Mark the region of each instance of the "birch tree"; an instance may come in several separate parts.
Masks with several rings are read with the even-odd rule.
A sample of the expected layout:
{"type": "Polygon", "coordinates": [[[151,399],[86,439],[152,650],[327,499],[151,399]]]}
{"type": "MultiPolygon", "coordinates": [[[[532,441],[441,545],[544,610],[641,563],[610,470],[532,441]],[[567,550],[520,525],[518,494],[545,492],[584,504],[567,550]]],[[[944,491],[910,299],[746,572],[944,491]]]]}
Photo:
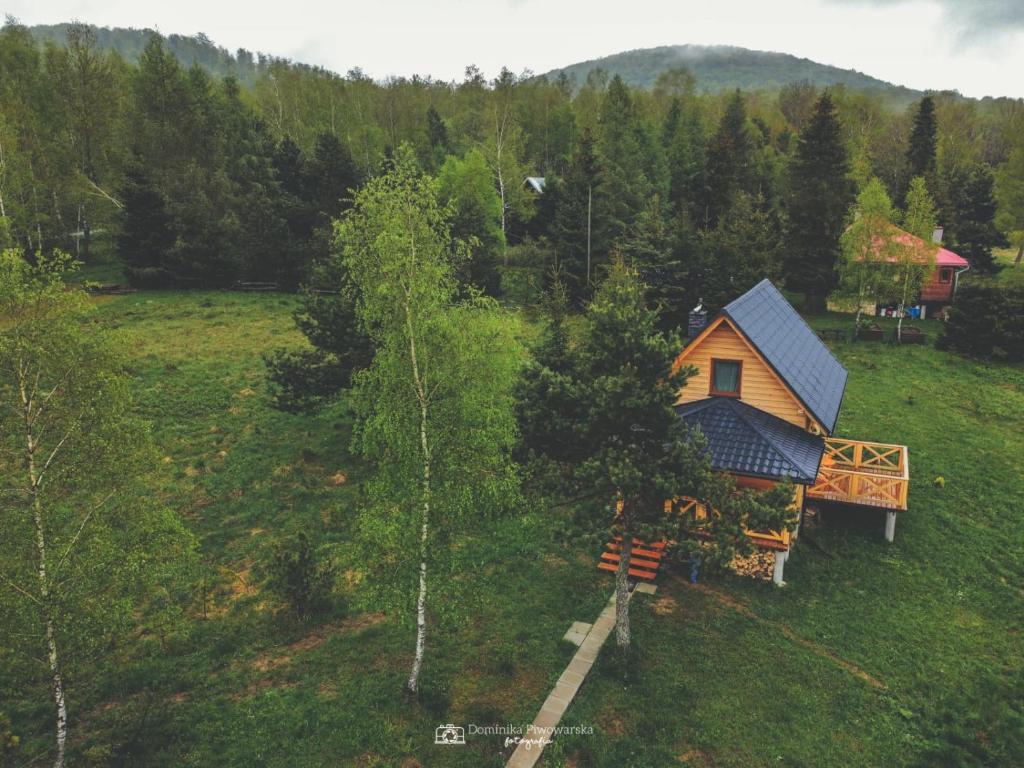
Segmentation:
{"type": "Polygon", "coordinates": [[[190,540],[168,512],[154,508],[136,482],[153,457],[144,425],[131,416],[128,387],[109,339],[97,325],[83,322],[84,293],[65,289],[63,277],[69,263],[65,256],[38,257],[32,266],[15,250],[0,254],[0,440],[0,592],[0,645],[11,645],[27,663],[20,676],[31,684],[40,659],[48,679],[54,719],[54,767],[63,767],[68,743],[69,715],[68,675],[75,675],[75,660],[109,650],[114,639],[137,622],[135,614],[145,596],[173,572],[176,562],[187,560],[190,540]]]}
{"type": "MultiPolygon", "coordinates": [[[[502,235],[507,240],[510,214],[526,220],[532,213],[529,200],[522,186],[526,175],[520,156],[522,152],[523,133],[513,110],[513,100],[516,78],[510,71],[503,70],[500,77],[494,81],[494,95],[487,135],[483,143],[482,151],[492,172],[501,202],[501,216],[500,220],[502,235]]],[[[503,262],[507,267],[507,245],[502,243],[503,262]]]]}
{"type": "Polygon", "coordinates": [[[438,205],[430,180],[418,171],[410,148],[402,146],[389,173],[371,180],[357,196],[354,208],[336,228],[344,259],[359,293],[357,312],[376,349],[372,364],[356,376],[357,446],[375,465],[375,476],[367,485],[369,501],[359,520],[360,535],[374,548],[379,577],[399,608],[415,617],[415,649],[406,688],[417,694],[426,653],[429,615],[444,608],[442,577],[452,540],[473,527],[473,515],[499,509],[516,498],[516,479],[509,459],[515,432],[511,391],[517,363],[516,344],[493,303],[479,297],[457,304],[453,256],[465,250],[450,239],[446,211],[438,205]]]}
{"type": "Polygon", "coordinates": [[[896,238],[894,273],[895,280],[891,284],[894,298],[898,303],[897,341],[902,341],[902,326],[904,311],[907,305],[919,296],[924,283],[935,270],[937,246],[932,240],[936,224],[935,206],[928,191],[924,177],[918,176],[911,181],[907,197],[906,210],[904,216],[904,229],[913,237],[909,238],[896,238]]]}
{"type": "Polygon", "coordinates": [[[842,256],[840,263],[840,276],[841,286],[847,294],[855,298],[857,304],[855,332],[859,332],[864,302],[876,300],[887,279],[891,280],[893,265],[896,260],[896,247],[893,206],[884,186],[877,177],[872,177],[858,196],[852,210],[851,223],[841,238],[842,256]]]}

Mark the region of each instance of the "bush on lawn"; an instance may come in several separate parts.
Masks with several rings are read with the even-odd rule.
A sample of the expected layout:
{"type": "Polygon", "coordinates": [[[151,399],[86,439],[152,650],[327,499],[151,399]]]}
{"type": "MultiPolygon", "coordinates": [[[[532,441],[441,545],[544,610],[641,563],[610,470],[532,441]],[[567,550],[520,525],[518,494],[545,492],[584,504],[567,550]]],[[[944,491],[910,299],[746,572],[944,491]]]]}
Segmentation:
{"type": "Polygon", "coordinates": [[[938,342],[939,348],[952,350],[976,357],[1015,361],[1024,360],[1024,285],[1007,285],[981,284],[966,286],[958,292],[956,302],[950,309],[949,318],[938,342]]]}
{"type": "Polygon", "coordinates": [[[325,612],[330,605],[335,573],[333,564],[323,560],[312,546],[305,532],[278,543],[273,550],[269,561],[266,565],[267,585],[273,593],[285,603],[295,616],[301,619],[307,619],[325,612]]]}

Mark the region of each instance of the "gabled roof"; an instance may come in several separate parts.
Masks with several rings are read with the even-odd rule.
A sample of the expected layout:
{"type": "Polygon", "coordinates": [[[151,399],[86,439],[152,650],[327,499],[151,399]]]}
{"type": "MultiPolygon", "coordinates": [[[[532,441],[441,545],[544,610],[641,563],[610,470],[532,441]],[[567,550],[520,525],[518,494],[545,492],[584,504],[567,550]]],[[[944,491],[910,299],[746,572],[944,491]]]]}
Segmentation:
{"type": "MultiPolygon", "coordinates": [[[[905,246],[917,246],[915,255],[920,254],[917,260],[923,263],[930,255],[922,239],[894,225],[891,225],[892,234],[890,240],[905,246]]],[[[935,243],[931,243],[935,248],[934,254],[936,267],[945,267],[964,268],[969,266],[969,262],[958,254],[935,243]]],[[[874,248],[876,254],[882,244],[878,242],[878,247],[874,248]]],[[[896,260],[892,257],[891,261],[896,260]]]]}
{"type": "Polygon", "coordinates": [[[805,407],[825,428],[830,434],[834,431],[847,382],[847,371],[772,283],[765,279],[725,307],[722,312],[751,343],[805,407]]]}
{"type": "Polygon", "coordinates": [[[798,483],[808,484],[815,482],[824,449],[824,438],[813,435],[788,422],[731,397],[712,397],[676,406],[675,411],[692,427],[699,427],[707,440],[713,470],[773,479],[789,478],[798,483]]]}

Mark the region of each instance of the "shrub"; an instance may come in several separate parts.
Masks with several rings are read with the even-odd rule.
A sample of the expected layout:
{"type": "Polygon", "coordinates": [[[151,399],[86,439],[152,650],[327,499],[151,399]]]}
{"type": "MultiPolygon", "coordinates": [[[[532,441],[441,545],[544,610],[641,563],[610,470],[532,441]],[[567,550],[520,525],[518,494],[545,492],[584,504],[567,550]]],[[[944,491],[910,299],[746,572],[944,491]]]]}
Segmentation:
{"type": "Polygon", "coordinates": [[[20,739],[11,729],[12,727],[10,719],[2,712],[0,712],[0,766],[5,768],[14,764],[15,754],[20,744],[20,739]]]}
{"type": "Polygon", "coordinates": [[[298,618],[305,619],[322,612],[329,606],[334,579],[334,567],[332,563],[321,561],[305,533],[300,533],[295,537],[282,541],[275,546],[266,569],[268,588],[285,603],[298,618]]]}
{"type": "Polygon", "coordinates": [[[950,309],[949,318],[937,344],[939,348],[952,350],[977,357],[1019,361],[1024,360],[1024,285],[998,285],[986,283],[966,286],[958,292],[956,304],[950,309]]]}

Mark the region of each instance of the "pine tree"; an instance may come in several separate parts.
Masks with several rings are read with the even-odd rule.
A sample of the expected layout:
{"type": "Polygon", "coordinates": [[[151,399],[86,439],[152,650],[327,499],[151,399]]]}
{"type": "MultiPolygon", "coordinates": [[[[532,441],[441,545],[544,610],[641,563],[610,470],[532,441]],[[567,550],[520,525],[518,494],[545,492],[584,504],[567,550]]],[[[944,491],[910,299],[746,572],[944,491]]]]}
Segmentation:
{"type": "Polygon", "coordinates": [[[818,313],[824,310],[827,297],[839,284],[837,265],[840,255],[840,241],[846,216],[853,199],[853,185],[849,178],[849,164],[839,121],[832,99],[827,92],[819,98],[813,115],[799,139],[790,167],[786,205],[788,217],[784,271],[787,288],[805,292],[805,310],[818,313]]]}

